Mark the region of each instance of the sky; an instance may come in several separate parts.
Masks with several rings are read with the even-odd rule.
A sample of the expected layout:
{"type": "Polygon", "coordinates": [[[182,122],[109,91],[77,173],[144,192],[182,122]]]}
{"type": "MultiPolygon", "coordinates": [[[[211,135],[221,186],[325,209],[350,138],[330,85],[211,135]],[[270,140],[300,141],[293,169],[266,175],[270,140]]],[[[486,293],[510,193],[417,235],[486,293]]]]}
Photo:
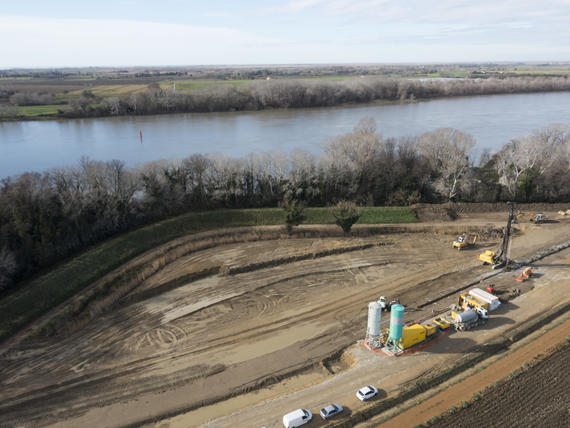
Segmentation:
{"type": "Polygon", "coordinates": [[[385,63],[419,63],[517,61],[570,61],[570,0],[454,0],[418,1],[396,0],[202,0],[99,0],[95,2],[78,0],[42,0],[18,1],[0,0],[0,68],[48,68],[53,67],[252,64],[385,63]]]}

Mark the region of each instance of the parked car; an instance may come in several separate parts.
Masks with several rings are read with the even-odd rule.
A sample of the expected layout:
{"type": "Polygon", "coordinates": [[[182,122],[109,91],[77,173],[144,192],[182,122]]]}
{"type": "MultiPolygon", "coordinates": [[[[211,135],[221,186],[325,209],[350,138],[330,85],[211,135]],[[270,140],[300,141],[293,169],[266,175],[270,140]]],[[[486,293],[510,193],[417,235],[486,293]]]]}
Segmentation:
{"type": "Polygon", "coordinates": [[[283,416],[283,424],[285,428],[295,428],[310,422],[312,419],[312,414],[309,410],[305,409],[298,409],[283,416]]]}
{"type": "Polygon", "coordinates": [[[331,404],[327,406],[320,410],[320,414],[322,418],[326,420],[342,412],[343,411],[343,407],[338,404],[331,404]]]}
{"type": "Polygon", "coordinates": [[[371,385],[362,388],[357,391],[356,395],[359,400],[364,401],[368,400],[372,398],[378,394],[378,389],[371,385]]]}

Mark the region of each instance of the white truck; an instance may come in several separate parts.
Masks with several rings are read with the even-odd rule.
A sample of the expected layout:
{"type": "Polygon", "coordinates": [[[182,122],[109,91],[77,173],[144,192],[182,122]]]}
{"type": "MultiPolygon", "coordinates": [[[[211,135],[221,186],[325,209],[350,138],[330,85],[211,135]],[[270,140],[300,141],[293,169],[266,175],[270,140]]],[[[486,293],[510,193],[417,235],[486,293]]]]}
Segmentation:
{"type": "Polygon", "coordinates": [[[501,303],[498,297],[481,289],[477,288],[474,288],[469,291],[469,294],[479,300],[488,304],[488,310],[493,311],[497,309],[501,304],[501,303]]]}
{"type": "Polygon", "coordinates": [[[283,424],[285,428],[295,428],[310,422],[312,419],[312,414],[310,410],[304,409],[298,409],[294,411],[287,414],[283,416],[283,424]]]}

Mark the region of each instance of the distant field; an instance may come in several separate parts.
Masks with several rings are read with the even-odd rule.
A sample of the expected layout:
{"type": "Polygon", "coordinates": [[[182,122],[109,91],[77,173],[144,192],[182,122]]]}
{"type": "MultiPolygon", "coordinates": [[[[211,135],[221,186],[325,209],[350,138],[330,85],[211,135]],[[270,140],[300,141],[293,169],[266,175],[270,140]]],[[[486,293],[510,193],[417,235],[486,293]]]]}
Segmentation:
{"type": "MultiPolygon", "coordinates": [[[[142,253],[176,238],[186,235],[219,228],[284,224],[284,211],[277,208],[265,209],[221,210],[206,212],[194,212],[156,223],[111,239],[62,264],[51,271],[33,280],[15,292],[0,301],[0,340],[4,339],[52,308],[61,303],[107,273],[142,253]]],[[[359,223],[364,224],[389,223],[409,223],[418,221],[409,207],[366,207],[359,223]]],[[[310,208],[306,210],[307,224],[333,224],[335,220],[328,208],[310,208]]]]}
{"type": "Polygon", "coordinates": [[[71,108],[67,105],[42,105],[40,106],[28,106],[18,107],[17,113],[19,116],[32,117],[49,116],[53,116],[57,115],[57,110],[68,110],[71,108]]]}
{"type": "Polygon", "coordinates": [[[176,90],[185,90],[189,91],[203,89],[211,86],[220,85],[232,85],[235,87],[242,85],[242,84],[251,82],[251,80],[170,80],[166,81],[161,81],[160,84],[161,88],[166,89],[172,89],[175,83],[176,90]]]}
{"type": "MultiPolygon", "coordinates": [[[[141,92],[146,91],[147,85],[117,84],[119,85],[110,85],[94,86],[88,89],[96,96],[99,97],[107,97],[118,96],[137,92],[141,92]]],[[[69,92],[68,96],[80,96],[83,90],[76,90],[78,91],[69,92]]]]}

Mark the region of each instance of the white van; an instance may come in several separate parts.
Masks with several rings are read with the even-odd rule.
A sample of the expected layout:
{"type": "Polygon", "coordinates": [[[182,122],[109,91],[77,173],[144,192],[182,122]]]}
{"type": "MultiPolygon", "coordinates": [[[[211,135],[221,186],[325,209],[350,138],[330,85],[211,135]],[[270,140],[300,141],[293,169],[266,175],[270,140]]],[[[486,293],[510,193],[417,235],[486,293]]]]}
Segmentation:
{"type": "Polygon", "coordinates": [[[294,411],[287,414],[283,416],[283,424],[285,428],[295,428],[310,422],[312,419],[312,414],[309,410],[305,409],[298,409],[294,411]]]}

